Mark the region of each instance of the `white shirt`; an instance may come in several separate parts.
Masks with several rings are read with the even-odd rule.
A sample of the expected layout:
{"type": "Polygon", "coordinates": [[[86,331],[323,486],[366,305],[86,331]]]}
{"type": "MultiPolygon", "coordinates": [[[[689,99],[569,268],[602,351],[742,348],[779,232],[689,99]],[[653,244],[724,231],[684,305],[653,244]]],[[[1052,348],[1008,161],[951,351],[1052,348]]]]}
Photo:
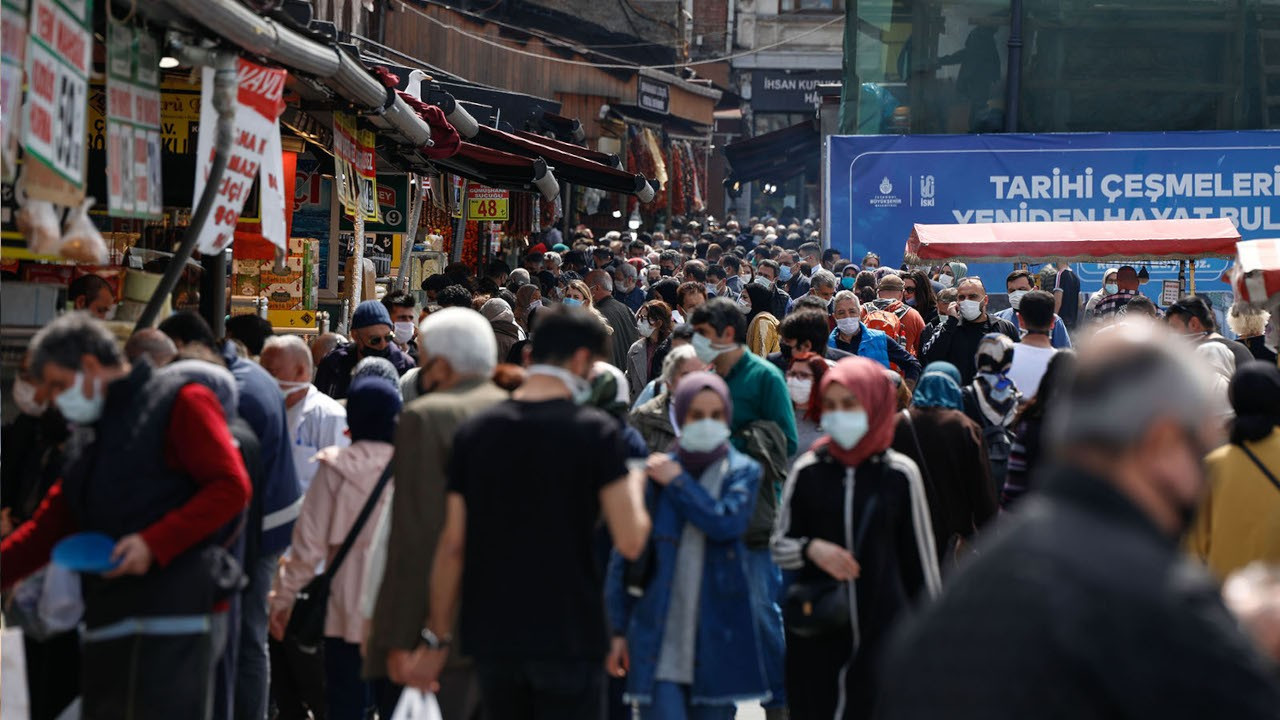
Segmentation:
{"type": "Polygon", "coordinates": [[[347,419],[345,407],[320,391],[312,384],[303,400],[287,410],[294,463],[302,490],[306,492],[318,468],[313,458],[320,450],[332,446],[346,447],[350,445],[350,439],[347,434],[347,419]]]}
{"type": "Polygon", "coordinates": [[[1036,394],[1041,380],[1052,357],[1059,350],[1052,348],[1042,348],[1021,343],[1017,343],[1014,348],[1014,355],[1010,369],[1007,374],[1022,395],[1021,401],[1025,403],[1030,401],[1036,394]]]}

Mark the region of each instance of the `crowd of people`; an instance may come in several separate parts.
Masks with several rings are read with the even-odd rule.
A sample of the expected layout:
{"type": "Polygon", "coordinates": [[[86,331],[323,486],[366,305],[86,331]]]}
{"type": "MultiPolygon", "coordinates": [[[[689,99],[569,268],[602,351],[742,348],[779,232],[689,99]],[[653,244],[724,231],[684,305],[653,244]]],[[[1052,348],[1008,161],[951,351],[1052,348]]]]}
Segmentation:
{"type": "Polygon", "coordinates": [[[1250,564],[1280,561],[1280,374],[1263,337],[1267,316],[1233,310],[1225,316],[1242,342],[1225,338],[1207,298],[1187,295],[1160,314],[1129,265],[1115,269],[1089,299],[1067,262],[1008,273],[1004,310],[963,263],[893,269],[872,253],[854,261],[823,245],[816,225],[730,222],[626,236],[578,230],[526,248],[515,267],[495,259],[478,272],[458,263],[423,282],[426,304],[400,289],[354,307],[346,330],[305,341],[253,317],[232,319],[222,339],[195,313],[179,312],[119,345],[91,296],[35,336],[12,392],[22,414],[5,428],[0,585],[11,592],[10,616],[24,628],[33,718],[54,718],[77,696],[85,718],[390,719],[407,688],[435,694],[445,718],[732,718],[742,702],[759,701],[768,718],[1274,717],[1280,704],[1280,582],[1250,564]],[[90,530],[113,540],[108,571],[71,574],[48,561],[60,540],[90,530]],[[1229,611],[1217,583],[1235,576],[1229,611]]]}

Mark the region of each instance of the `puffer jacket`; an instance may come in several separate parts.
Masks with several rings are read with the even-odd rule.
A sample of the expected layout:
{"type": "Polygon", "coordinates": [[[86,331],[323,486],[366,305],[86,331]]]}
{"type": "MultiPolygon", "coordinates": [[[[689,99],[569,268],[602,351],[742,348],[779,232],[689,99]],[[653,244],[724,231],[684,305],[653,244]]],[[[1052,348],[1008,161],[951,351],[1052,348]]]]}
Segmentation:
{"type": "Polygon", "coordinates": [[[671,421],[670,408],[670,393],[665,392],[646,402],[631,412],[629,416],[630,423],[640,434],[647,445],[650,452],[664,452],[675,445],[676,437],[671,421]]]}

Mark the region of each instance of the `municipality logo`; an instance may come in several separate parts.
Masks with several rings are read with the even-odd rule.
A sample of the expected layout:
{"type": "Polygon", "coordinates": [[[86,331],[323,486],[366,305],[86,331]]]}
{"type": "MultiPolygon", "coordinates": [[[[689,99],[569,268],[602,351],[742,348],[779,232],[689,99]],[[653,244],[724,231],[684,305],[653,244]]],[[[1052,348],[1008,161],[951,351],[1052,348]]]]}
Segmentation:
{"type": "Polygon", "coordinates": [[[921,176],[919,185],[921,204],[922,207],[933,207],[935,204],[935,177],[932,175],[921,176]]]}
{"type": "Polygon", "coordinates": [[[898,196],[893,194],[894,186],[887,176],[884,176],[878,187],[879,194],[875,195],[870,198],[869,203],[872,207],[885,208],[901,206],[902,199],[898,196]]]}

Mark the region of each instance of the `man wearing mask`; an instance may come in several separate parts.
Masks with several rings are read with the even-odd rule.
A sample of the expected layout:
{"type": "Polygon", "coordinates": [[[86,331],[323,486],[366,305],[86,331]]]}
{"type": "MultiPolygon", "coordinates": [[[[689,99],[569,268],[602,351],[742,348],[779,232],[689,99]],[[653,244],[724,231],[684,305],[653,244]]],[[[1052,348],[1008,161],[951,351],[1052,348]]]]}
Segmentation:
{"type": "Polygon", "coordinates": [[[318,467],[312,457],[321,450],[331,446],[345,447],[351,443],[347,431],[346,410],[341,404],[319,391],[310,381],[313,371],[311,354],[302,339],[293,335],[280,335],[267,339],[260,360],[262,367],[275,378],[285,399],[294,464],[303,493],[309,487],[318,467]]]}
{"type": "Polygon", "coordinates": [[[409,293],[402,291],[394,291],[384,296],[381,301],[386,308],[393,324],[393,333],[397,347],[416,362],[417,358],[416,327],[417,316],[416,309],[416,299],[409,293]]]}
{"type": "Polygon", "coordinates": [[[797,307],[793,312],[783,319],[779,326],[779,334],[780,352],[769,354],[767,359],[785,373],[791,363],[793,356],[798,353],[817,353],[832,363],[853,355],[851,353],[828,346],[829,332],[828,315],[823,311],[801,307],[797,307]]]}
{"type": "Polygon", "coordinates": [[[413,360],[396,346],[392,320],[384,305],[378,300],[365,300],[358,305],[352,318],[350,335],[352,342],[336,348],[323,359],[316,372],[315,385],[323,392],[335,400],[345,398],[352,371],[359,360],[365,357],[381,357],[390,361],[401,376],[414,366],[413,360]]]}
{"type": "Polygon", "coordinates": [[[1016,343],[1019,338],[1019,332],[1011,323],[987,313],[988,297],[980,279],[976,277],[964,277],[957,287],[957,301],[947,308],[947,317],[924,345],[922,358],[924,366],[936,361],[944,361],[953,364],[961,374],[963,386],[972,383],[976,371],[975,356],[982,338],[989,333],[998,332],[1006,335],[1016,343]]]}
{"type": "Polygon", "coordinates": [[[878,298],[871,303],[872,307],[892,313],[897,317],[906,336],[908,350],[913,355],[919,355],[920,339],[923,332],[925,323],[920,313],[903,302],[905,284],[902,278],[895,274],[887,274],[879,280],[877,291],[878,298]]]}
{"type": "Polygon", "coordinates": [[[148,717],[203,718],[211,709],[217,637],[226,632],[225,613],[214,613],[216,584],[203,555],[218,533],[245,510],[251,490],[247,472],[229,432],[223,407],[210,389],[177,374],[159,375],[146,363],[130,367],[110,331],[85,313],[72,313],[59,318],[40,331],[32,341],[31,375],[68,421],[93,431],[69,456],[61,478],[51,488],[34,517],[0,543],[0,586],[6,588],[48,563],[53,546],[64,537],[80,531],[102,532],[115,540],[111,571],[81,575],[84,612],[81,655],[82,699],[84,717],[123,717],[131,708],[148,717]]]}
{"type": "Polygon", "coordinates": [[[866,326],[862,321],[862,305],[853,291],[843,290],[836,294],[834,302],[836,328],[829,334],[827,346],[874,360],[888,369],[891,363],[896,365],[909,387],[913,387],[921,372],[921,363],[894,338],[890,338],[883,332],[866,326]]]}
{"type": "Polygon", "coordinates": [[[724,254],[719,262],[724,269],[726,274],[725,286],[735,297],[742,292],[742,282],[739,276],[742,260],[736,254],[724,254]]]}
{"type": "Polygon", "coordinates": [[[1203,463],[1211,416],[1204,379],[1187,348],[1150,325],[1135,322],[1122,333],[1099,335],[1082,349],[1076,371],[1053,401],[1044,436],[1062,462],[1002,528],[1000,541],[988,545],[903,632],[886,662],[879,716],[890,720],[937,718],[999,720],[1038,717],[1077,718],[1274,718],[1280,699],[1273,666],[1264,660],[1225,607],[1216,583],[1179,550],[1177,538],[1186,531],[1207,485],[1203,463]]]}
{"type": "Polygon", "coordinates": [[[639,337],[636,328],[635,314],[625,305],[613,297],[613,279],[606,270],[593,270],[587,274],[585,281],[592,295],[593,306],[606,320],[613,329],[610,362],[616,367],[626,367],[627,352],[639,337]]]}
{"type": "Polygon", "coordinates": [[[109,283],[100,276],[93,274],[85,274],[72,281],[68,288],[68,301],[74,310],[82,310],[88,312],[99,320],[110,320],[114,318],[116,307],[115,295],[109,283]]]}
{"type": "Polygon", "coordinates": [[[664,250],[660,256],[658,264],[660,275],[663,277],[671,277],[675,275],[677,267],[681,265],[683,260],[679,252],[672,250],[664,250]]]}
{"type": "Polygon", "coordinates": [[[1132,267],[1127,265],[1119,268],[1116,273],[1114,284],[1104,288],[1106,295],[1094,306],[1093,317],[1098,320],[1109,320],[1125,306],[1133,297],[1137,296],[1140,282],[1136,270],[1132,267]]]}
{"type": "Polygon", "coordinates": [[[792,251],[786,251],[778,259],[780,267],[779,281],[783,283],[784,289],[794,301],[808,293],[810,289],[810,279],[807,273],[796,271],[797,265],[796,253],[792,251]]]}
{"type": "MultiPolygon", "coordinates": [[[[507,394],[490,381],[496,362],[496,340],[483,316],[467,309],[451,308],[432,314],[421,323],[419,336],[423,360],[420,372],[425,393],[404,407],[397,424],[394,454],[396,489],[390,504],[390,527],[386,553],[386,568],[377,596],[365,660],[366,676],[389,677],[396,683],[406,682],[414,651],[419,645],[424,618],[430,617],[429,586],[423,579],[429,577],[438,539],[444,523],[446,500],[445,468],[457,427],[466,419],[507,399],[507,394]]],[[[438,697],[445,717],[469,718],[475,715],[475,674],[468,664],[456,663],[444,672],[438,697]]],[[[393,707],[383,711],[390,718],[393,707]]]]}
{"type": "Polygon", "coordinates": [[[757,267],[758,277],[756,282],[769,290],[772,296],[769,312],[779,319],[783,318],[791,309],[792,301],[789,295],[778,286],[780,269],[779,263],[771,259],[761,260],[757,267]]]}
{"type": "MultiPolygon", "coordinates": [[[[1006,287],[1011,307],[994,313],[995,317],[1008,321],[1023,335],[1027,330],[1023,326],[1020,313],[1020,304],[1023,297],[1034,289],[1030,272],[1023,269],[1012,271],[1006,278],[1006,287]]],[[[1052,347],[1059,349],[1068,349],[1072,347],[1069,335],[1063,320],[1055,314],[1050,339],[1052,347]]]]}
{"type": "Polygon", "coordinates": [[[810,295],[818,298],[825,304],[830,303],[836,293],[839,282],[834,274],[826,270],[820,269],[813,273],[810,279],[810,295]]]}
{"type": "Polygon", "coordinates": [[[1246,346],[1237,341],[1228,339],[1217,332],[1217,324],[1211,307],[1205,299],[1196,295],[1189,295],[1181,298],[1166,310],[1165,318],[1168,325],[1174,332],[1189,337],[1194,343],[1213,342],[1223,344],[1234,356],[1237,368],[1242,367],[1252,361],[1253,357],[1246,346]]]}
{"type": "Polygon", "coordinates": [[[599,720],[605,696],[604,663],[608,640],[601,573],[594,551],[601,516],[620,555],[634,561],[644,550],[652,523],[645,508],[643,474],[626,466],[627,451],[620,424],[604,411],[584,405],[592,393],[588,377],[597,359],[607,352],[606,330],[586,309],[560,305],[544,310],[532,340],[526,380],[510,399],[487,408],[458,425],[444,475],[449,480],[443,529],[437,542],[429,585],[429,615],[404,677],[413,687],[433,688],[452,649],[451,630],[457,617],[463,642],[459,652],[473,659],[485,718],[533,717],[599,720]],[[581,444],[552,463],[530,463],[528,459],[563,444],[565,437],[577,438],[581,444]],[[503,443],[503,452],[494,452],[495,442],[503,443]]]}
{"type": "Polygon", "coordinates": [[[645,301],[645,293],[638,283],[638,270],[634,264],[627,262],[618,265],[613,274],[615,288],[614,297],[625,305],[634,313],[638,311],[645,301]]]}

